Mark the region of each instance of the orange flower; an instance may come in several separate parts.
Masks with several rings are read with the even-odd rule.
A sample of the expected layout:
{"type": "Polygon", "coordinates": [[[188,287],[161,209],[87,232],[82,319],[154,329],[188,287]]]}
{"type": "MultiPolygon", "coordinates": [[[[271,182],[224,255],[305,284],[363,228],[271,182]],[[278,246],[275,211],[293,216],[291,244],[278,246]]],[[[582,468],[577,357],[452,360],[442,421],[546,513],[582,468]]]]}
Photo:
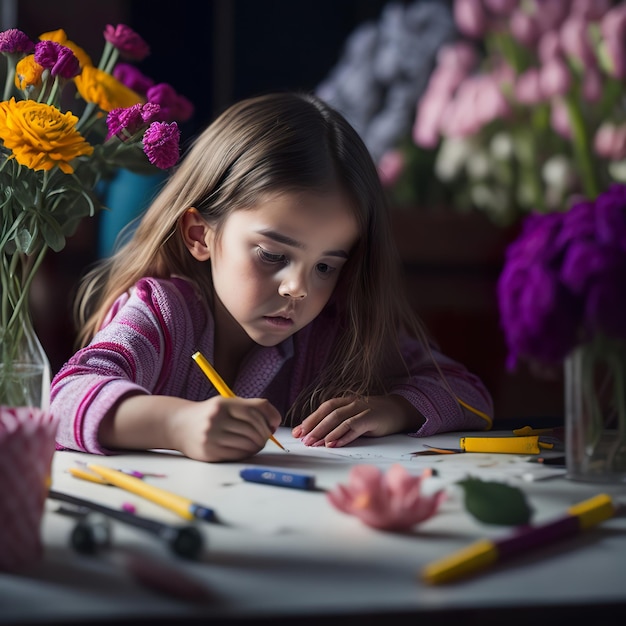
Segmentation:
{"type": "Polygon", "coordinates": [[[0,136],[6,148],[11,150],[17,162],[33,170],[50,170],[57,165],[65,174],[71,174],[74,170],[70,163],[74,159],[80,156],[92,154],[93,148],[75,128],[78,118],[70,112],[61,113],[56,107],[30,100],[17,101],[13,98],[8,101],[0,102],[0,136]]]}
{"type": "Polygon", "coordinates": [[[144,99],[138,94],[125,86],[111,75],[93,66],[86,66],[80,75],[75,78],[75,84],[81,96],[85,101],[94,103],[104,111],[108,112],[116,108],[127,108],[139,103],[144,103],[144,99]]]}
{"type": "Polygon", "coordinates": [[[21,59],[16,65],[15,80],[15,86],[22,91],[32,91],[41,87],[42,79],[43,67],[36,62],[33,53],[21,59]]]}
{"type": "Polygon", "coordinates": [[[53,41],[69,48],[79,60],[80,67],[83,68],[87,66],[92,66],[93,62],[85,50],[67,38],[65,31],[62,28],[54,31],[50,31],[42,34],[39,37],[40,40],[53,41]]]}

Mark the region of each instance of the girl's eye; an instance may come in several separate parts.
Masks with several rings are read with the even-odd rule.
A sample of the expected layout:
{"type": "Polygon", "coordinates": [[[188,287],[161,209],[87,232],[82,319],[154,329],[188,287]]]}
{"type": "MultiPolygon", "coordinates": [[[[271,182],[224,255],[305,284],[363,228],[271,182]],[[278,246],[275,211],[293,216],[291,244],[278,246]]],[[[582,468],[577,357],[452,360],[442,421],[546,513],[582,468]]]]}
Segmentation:
{"type": "Polygon", "coordinates": [[[281,254],[274,254],[267,251],[260,247],[257,248],[257,253],[262,262],[274,264],[279,263],[285,263],[286,259],[285,255],[281,254]]]}
{"type": "Polygon", "coordinates": [[[321,276],[325,278],[329,277],[332,273],[336,271],[336,268],[329,265],[325,263],[319,263],[316,267],[317,271],[321,276]]]}

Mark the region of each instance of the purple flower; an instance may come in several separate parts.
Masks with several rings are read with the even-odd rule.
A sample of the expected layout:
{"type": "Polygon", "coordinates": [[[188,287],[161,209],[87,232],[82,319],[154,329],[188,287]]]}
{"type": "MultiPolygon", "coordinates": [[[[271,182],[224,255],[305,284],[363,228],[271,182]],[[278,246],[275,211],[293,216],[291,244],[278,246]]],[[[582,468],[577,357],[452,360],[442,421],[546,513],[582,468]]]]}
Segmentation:
{"type": "Polygon", "coordinates": [[[601,332],[611,337],[626,338],[626,316],[624,312],[626,308],[626,267],[622,266],[621,268],[601,276],[590,286],[586,301],[585,314],[586,328],[589,334],[601,332]]]}
{"type": "Polygon", "coordinates": [[[52,76],[61,76],[62,78],[69,79],[79,75],[81,70],[79,60],[69,48],[51,40],[44,40],[36,43],[34,55],[35,61],[45,69],[49,70],[52,76]]]}
{"type": "Polygon", "coordinates": [[[154,81],[145,75],[137,68],[131,64],[123,63],[118,63],[113,70],[113,76],[128,88],[142,95],[145,95],[150,87],[154,86],[154,81]]]}
{"type": "Polygon", "coordinates": [[[144,151],[151,163],[161,169],[167,169],[175,165],[179,157],[179,150],[180,132],[176,122],[169,123],[159,122],[153,122],[144,134],[143,141],[144,151]]]}
{"type": "Polygon", "coordinates": [[[106,41],[107,41],[116,47],[122,57],[132,60],[140,61],[146,58],[150,53],[150,48],[143,38],[127,25],[119,24],[115,27],[109,24],[106,28],[103,34],[106,41]]]}
{"type": "Polygon", "coordinates": [[[149,102],[156,103],[161,106],[160,119],[165,122],[179,121],[182,122],[186,121],[193,115],[194,109],[193,105],[188,99],[183,96],[178,94],[172,86],[166,83],[159,83],[148,89],[146,96],[149,102]]]}
{"type": "Polygon", "coordinates": [[[508,349],[507,368],[512,369],[520,357],[553,365],[561,362],[576,345],[589,340],[599,332],[611,338],[626,338],[626,317],[623,312],[626,307],[626,185],[614,184],[594,201],[581,201],[565,213],[557,212],[541,215],[530,215],[524,222],[519,237],[507,248],[503,270],[496,285],[502,325],[508,349]]]}
{"type": "Polygon", "coordinates": [[[626,185],[613,184],[608,190],[599,196],[596,203],[597,235],[600,241],[617,246],[626,253],[626,185]]]}
{"type": "Polygon", "coordinates": [[[139,103],[128,108],[117,108],[110,111],[107,116],[107,121],[108,133],[106,139],[116,135],[123,141],[154,120],[158,118],[160,108],[158,104],[150,103],[143,104],[139,103]]]}
{"type": "Polygon", "coordinates": [[[0,53],[12,54],[21,53],[27,54],[32,52],[35,46],[35,45],[23,31],[13,28],[0,32],[0,53]]]}

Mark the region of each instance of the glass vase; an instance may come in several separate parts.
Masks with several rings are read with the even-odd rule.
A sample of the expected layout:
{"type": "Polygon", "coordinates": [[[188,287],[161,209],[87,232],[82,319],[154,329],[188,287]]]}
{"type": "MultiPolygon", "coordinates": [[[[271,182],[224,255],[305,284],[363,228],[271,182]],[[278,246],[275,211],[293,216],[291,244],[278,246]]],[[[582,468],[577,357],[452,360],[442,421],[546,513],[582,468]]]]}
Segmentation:
{"type": "Polygon", "coordinates": [[[564,375],[565,379],[565,410],[566,464],[568,478],[581,481],[612,483],[626,483],[626,342],[599,338],[592,342],[579,346],[566,358],[564,375]]]}
{"type": "Polygon", "coordinates": [[[49,407],[49,398],[51,378],[51,369],[49,360],[34,329],[29,310],[25,309],[20,316],[19,324],[12,324],[12,328],[0,328],[0,405],[12,407],[37,407],[47,411],[49,407]]]}

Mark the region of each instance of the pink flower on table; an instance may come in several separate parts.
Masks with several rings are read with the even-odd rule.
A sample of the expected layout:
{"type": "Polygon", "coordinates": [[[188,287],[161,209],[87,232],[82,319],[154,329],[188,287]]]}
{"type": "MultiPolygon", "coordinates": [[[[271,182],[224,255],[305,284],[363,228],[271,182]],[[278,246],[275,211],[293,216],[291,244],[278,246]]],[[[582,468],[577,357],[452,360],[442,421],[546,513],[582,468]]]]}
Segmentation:
{"type": "Polygon", "coordinates": [[[343,512],[357,517],[368,526],[381,530],[404,531],[433,516],[446,496],[443,488],[431,494],[422,494],[422,482],[429,473],[418,476],[411,475],[403,466],[396,464],[390,467],[386,474],[373,465],[357,465],[352,468],[349,475],[349,483],[345,485],[339,484],[327,493],[327,498],[334,507],[343,512]]]}
{"type": "Polygon", "coordinates": [[[136,61],[143,61],[150,53],[150,48],[143,38],[127,25],[119,24],[115,27],[109,24],[103,33],[105,40],[112,44],[119,52],[122,57],[136,61]]]}
{"type": "Polygon", "coordinates": [[[143,138],[144,152],[152,164],[161,169],[167,169],[175,165],[179,157],[179,150],[180,132],[176,122],[169,123],[159,122],[153,122],[146,131],[143,138]]]}

